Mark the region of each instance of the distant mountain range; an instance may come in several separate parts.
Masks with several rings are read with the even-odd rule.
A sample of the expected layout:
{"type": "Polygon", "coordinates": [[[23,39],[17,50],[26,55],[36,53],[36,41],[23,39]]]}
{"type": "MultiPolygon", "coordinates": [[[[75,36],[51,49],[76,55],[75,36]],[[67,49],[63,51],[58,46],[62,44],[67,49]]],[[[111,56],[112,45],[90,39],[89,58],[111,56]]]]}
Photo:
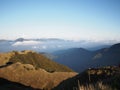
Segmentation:
{"type": "Polygon", "coordinates": [[[102,48],[108,47],[113,43],[115,42],[111,41],[103,41],[103,42],[101,41],[99,42],[87,40],[81,40],[77,41],[71,40],[67,40],[56,38],[45,38],[31,39],[19,38],[15,40],[5,40],[1,39],[0,42],[0,52],[6,52],[14,50],[19,50],[17,51],[26,50],[33,50],[39,52],[53,52],[59,50],[73,48],[78,48],[80,47],[85,48],[91,50],[96,50],[102,48]]]}
{"type": "Polygon", "coordinates": [[[53,53],[54,57],[55,56],[54,60],[57,62],[65,65],[68,66],[74,70],[78,72],[80,72],[90,67],[97,67],[104,66],[115,65],[119,65],[120,63],[120,43],[116,44],[115,44],[110,47],[106,48],[104,48],[97,50],[93,51],[87,50],[83,48],[76,48],[65,50],[58,51],[53,53]]]}

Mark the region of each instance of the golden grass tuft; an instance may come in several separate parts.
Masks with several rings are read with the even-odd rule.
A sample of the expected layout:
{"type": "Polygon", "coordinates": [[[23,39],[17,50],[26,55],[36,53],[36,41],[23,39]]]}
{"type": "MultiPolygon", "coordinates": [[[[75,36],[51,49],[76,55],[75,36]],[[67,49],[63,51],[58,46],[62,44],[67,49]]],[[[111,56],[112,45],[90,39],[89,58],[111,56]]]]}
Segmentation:
{"type": "Polygon", "coordinates": [[[92,84],[80,85],[79,80],[78,83],[78,87],[74,87],[73,90],[116,90],[118,89],[113,89],[111,86],[103,84],[102,81],[98,81],[96,84],[92,84]]]}

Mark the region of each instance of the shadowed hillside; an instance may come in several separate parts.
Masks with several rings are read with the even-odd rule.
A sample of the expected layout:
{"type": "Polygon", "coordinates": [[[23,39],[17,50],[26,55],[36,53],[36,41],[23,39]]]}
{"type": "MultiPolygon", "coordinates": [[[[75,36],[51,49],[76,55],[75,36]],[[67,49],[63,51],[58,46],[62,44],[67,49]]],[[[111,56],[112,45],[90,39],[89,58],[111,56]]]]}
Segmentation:
{"type": "Polygon", "coordinates": [[[68,66],[74,70],[78,72],[81,71],[85,70],[85,69],[89,68],[89,63],[91,58],[92,58],[92,52],[82,48],[75,48],[71,49],[58,51],[53,53],[56,57],[54,60],[57,62],[65,65],[68,66]],[[86,67],[87,65],[88,67],[86,67]]]}
{"type": "Polygon", "coordinates": [[[66,80],[61,83],[55,88],[52,90],[120,90],[120,67],[114,66],[109,66],[107,67],[95,68],[91,68],[79,74],[72,78],[70,78],[66,80]]]}
{"type": "Polygon", "coordinates": [[[120,43],[113,45],[109,48],[105,48],[98,50],[94,52],[94,55],[92,59],[92,65],[95,66],[99,67],[100,66],[113,65],[119,65],[120,63],[120,43]]]}
{"type": "MultiPolygon", "coordinates": [[[[19,84],[20,83],[12,82],[2,78],[0,78],[0,90],[38,90],[38,89],[35,89],[28,86],[24,86],[25,85],[19,84]]],[[[40,89],[39,90],[40,90],[40,89]]]]}
{"type": "Polygon", "coordinates": [[[54,54],[56,58],[54,58],[55,61],[59,63],[63,64],[69,67],[78,72],[84,71],[86,69],[90,67],[94,67],[92,68],[97,67],[104,66],[115,65],[119,65],[120,63],[120,43],[113,45],[112,46],[108,48],[104,48],[99,50],[94,51],[90,51],[82,48],[77,48],[65,50],[59,51],[52,53],[54,54]]]}

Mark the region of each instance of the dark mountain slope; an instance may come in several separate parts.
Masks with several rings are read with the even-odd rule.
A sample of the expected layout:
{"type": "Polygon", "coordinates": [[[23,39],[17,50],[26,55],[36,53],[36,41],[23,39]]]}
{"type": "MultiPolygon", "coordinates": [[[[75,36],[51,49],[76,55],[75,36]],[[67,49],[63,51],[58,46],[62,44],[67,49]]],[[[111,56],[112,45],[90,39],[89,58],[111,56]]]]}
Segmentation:
{"type": "Polygon", "coordinates": [[[93,60],[94,65],[98,66],[102,66],[105,65],[103,66],[108,65],[119,65],[120,63],[120,43],[113,45],[109,48],[105,48],[97,51],[94,53],[94,57],[92,58],[93,60]]]}
{"type": "Polygon", "coordinates": [[[68,66],[74,70],[78,72],[80,72],[90,67],[98,67],[102,66],[115,65],[119,65],[120,63],[120,43],[116,44],[111,46],[112,47],[100,49],[95,51],[89,51],[85,49],[81,48],[72,49],[60,51],[54,53],[54,54],[57,58],[54,59],[55,61],[68,66]]]}
{"type": "MultiPolygon", "coordinates": [[[[64,50],[66,51],[62,51],[58,52],[60,51],[54,53],[55,57],[56,55],[55,61],[68,66],[76,71],[81,71],[85,69],[86,69],[86,65],[87,66],[90,64],[87,62],[90,62],[90,58],[92,58],[92,52],[84,49],[82,48],[73,48],[75,49],[64,50]]],[[[88,66],[87,69],[88,68],[89,68],[88,66]]]]}
{"type": "Polygon", "coordinates": [[[68,79],[59,84],[58,86],[53,89],[54,90],[120,90],[120,67],[114,66],[106,66],[108,67],[93,68],[86,70],[83,72],[79,74],[74,77],[68,79]]]}

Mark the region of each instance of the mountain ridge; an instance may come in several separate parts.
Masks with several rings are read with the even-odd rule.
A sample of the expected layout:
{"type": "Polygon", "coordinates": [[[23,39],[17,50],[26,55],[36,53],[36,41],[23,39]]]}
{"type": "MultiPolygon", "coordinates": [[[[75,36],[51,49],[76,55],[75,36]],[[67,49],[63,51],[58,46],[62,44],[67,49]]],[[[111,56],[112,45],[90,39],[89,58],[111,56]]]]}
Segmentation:
{"type": "Polygon", "coordinates": [[[53,53],[57,58],[55,58],[53,59],[57,62],[65,65],[68,66],[74,70],[80,72],[90,67],[98,67],[103,66],[116,65],[120,64],[120,43],[116,44],[115,44],[108,48],[104,48],[94,51],[87,50],[83,48],[77,48],[73,50],[73,49],[64,50],[57,53],[55,53],[57,52],[53,53]]]}

